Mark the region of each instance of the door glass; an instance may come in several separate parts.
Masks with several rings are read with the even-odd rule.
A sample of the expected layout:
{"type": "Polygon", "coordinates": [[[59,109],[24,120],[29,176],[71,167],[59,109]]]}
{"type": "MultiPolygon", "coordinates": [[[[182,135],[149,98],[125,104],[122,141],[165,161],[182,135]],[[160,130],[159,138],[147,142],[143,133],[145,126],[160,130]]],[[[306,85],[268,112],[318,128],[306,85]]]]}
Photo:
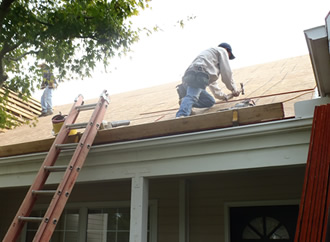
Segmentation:
{"type": "Polygon", "coordinates": [[[267,238],[271,240],[284,239],[290,239],[289,233],[288,232],[286,228],[282,225],[281,225],[279,221],[271,217],[260,217],[253,219],[244,229],[242,239],[258,239],[267,238]],[[265,227],[266,231],[263,231],[265,227]]]}
{"type": "Polygon", "coordinates": [[[268,242],[272,241],[287,242],[294,242],[294,237],[299,209],[298,205],[277,205],[273,206],[262,206],[230,207],[230,242],[244,242],[253,241],[268,242]]]}

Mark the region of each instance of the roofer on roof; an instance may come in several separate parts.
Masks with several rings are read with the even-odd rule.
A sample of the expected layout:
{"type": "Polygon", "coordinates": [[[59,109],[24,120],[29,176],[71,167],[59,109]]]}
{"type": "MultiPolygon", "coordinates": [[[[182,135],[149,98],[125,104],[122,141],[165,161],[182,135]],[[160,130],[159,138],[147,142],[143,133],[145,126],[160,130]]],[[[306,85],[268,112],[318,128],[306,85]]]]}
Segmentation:
{"type": "Polygon", "coordinates": [[[53,114],[52,101],[52,97],[53,89],[57,88],[57,83],[53,74],[48,65],[44,63],[41,64],[37,66],[42,69],[42,80],[41,89],[44,89],[41,99],[42,113],[38,116],[40,117],[47,116],[53,114]]]}
{"type": "Polygon", "coordinates": [[[210,48],[200,53],[191,64],[186,71],[182,79],[182,84],[178,85],[177,89],[180,101],[180,107],[175,117],[190,116],[193,107],[200,108],[207,108],[211,107],[215,104],[215,100],[205,89],[208,85],[215,98],[228,101],[226,94],[222,92],[218,85],[217,81],[220,75],[222,81],[231,92],[232,92],[233,96],[239,96],[239,92],[232,77],[232,71],[228,62],[236,57],[232,54],[232,49],[230,45],[226,43],[221,43],[218,47],[210,48]]]}

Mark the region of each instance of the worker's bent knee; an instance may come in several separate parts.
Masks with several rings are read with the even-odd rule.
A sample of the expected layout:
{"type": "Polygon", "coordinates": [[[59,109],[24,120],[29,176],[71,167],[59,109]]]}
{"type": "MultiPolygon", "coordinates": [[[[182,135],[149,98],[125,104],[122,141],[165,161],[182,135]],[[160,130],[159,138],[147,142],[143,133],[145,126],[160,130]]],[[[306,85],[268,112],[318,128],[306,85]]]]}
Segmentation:
{"type": "Polygon", "coordinates": [[[209,96],[208,98],[204,98],[202,101],[204,106],[208,108],[213,106],[215,103],[215,99],[213,97],[209,96]]]}

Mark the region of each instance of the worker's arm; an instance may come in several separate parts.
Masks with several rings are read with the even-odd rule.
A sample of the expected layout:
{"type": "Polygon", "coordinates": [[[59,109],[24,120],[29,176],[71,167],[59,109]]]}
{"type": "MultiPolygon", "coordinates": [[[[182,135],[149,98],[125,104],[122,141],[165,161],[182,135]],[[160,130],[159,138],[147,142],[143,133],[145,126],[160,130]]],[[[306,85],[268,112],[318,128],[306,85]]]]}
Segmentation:
{"type": "Polygon", "coordinates": [[[219,87],[217,82],[214,82],[209,85],[209,89],[210,89],[214,97],[220,100],[224,100],[227,101],[228,99],[226,94],[222,92],[220,88],[219,87]]]}
{"type": "Polygon", "coordinates": [[[224,52],[220,54],[219,67],[220,67],[221,79],[222,81],[231,92],[232,90],[232,92],[234,96],[238,96],[239,95],[239,91],[238,93],[235,83],[233,79],[232,71],[230,67],[229,62],[228,54],[224,52]]]}

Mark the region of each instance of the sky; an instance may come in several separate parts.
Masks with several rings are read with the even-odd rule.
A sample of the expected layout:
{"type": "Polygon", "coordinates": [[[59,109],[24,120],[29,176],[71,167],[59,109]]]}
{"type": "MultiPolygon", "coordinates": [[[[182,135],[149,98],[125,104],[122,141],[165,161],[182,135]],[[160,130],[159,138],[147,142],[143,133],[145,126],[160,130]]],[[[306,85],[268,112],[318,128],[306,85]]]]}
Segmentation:
{"type": "MultiPolygon", "coordinates": [[[[162,29],[150,36],[141,35],[139,42],[131,46],[132,52],[122,58],[114,58],[110,64],[108,73],[105,73],[101,64],[94,72],[92,78],[76,81],[62,82],[53,93],[53,106],[73,103],[74,99],[80,94],[84,95],[85,100],[97,98],[106,89],[110,95],[125,92],[159,85],[171,82],[180,82],[182,75],[193,59],[203,50],[218,45],[222,42],[226,42],[231,45],[236,59],[229,61],[233,70],[240,68],[308,54],[308,50],[303,30],[325,25],[325,18],[330,10],[330,0],[324,0],[217,0],[152,0],[149,5],[153,8],[141,11],[140,15],[132,19],[134,26],[152,28],[156,25],[162,29]],[[183,29],[176,22],[181,20],[185,22],[183,29]],[[189,16],[194,18],[188,21],[189,16]]],[[[34,92],[33,97],[39,100],[42,94],[41,90],[34,92]]]]}

